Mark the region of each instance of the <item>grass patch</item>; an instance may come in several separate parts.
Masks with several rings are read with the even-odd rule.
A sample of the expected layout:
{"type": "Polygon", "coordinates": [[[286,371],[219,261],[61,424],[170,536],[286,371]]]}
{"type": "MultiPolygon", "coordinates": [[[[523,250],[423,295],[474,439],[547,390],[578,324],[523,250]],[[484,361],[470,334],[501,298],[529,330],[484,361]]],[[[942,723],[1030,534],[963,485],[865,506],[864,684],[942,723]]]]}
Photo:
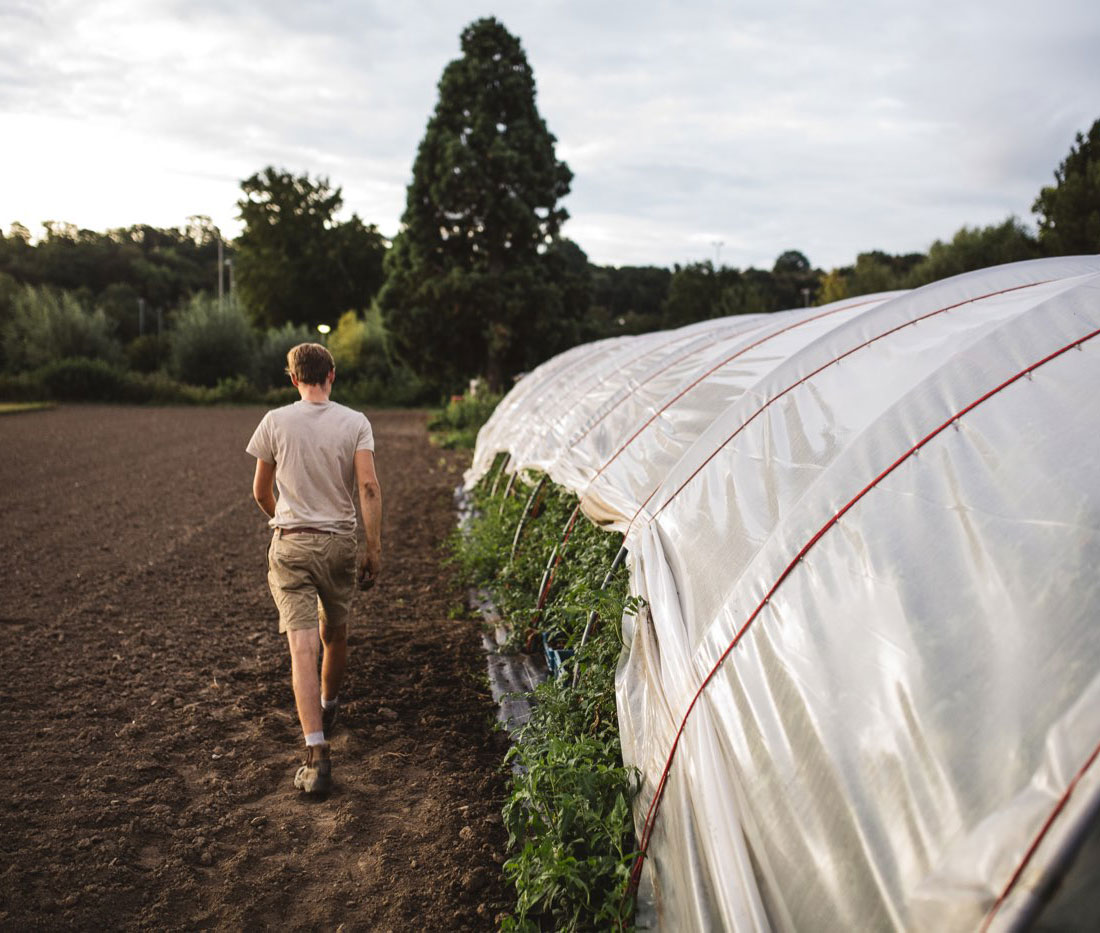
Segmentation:
{"type": "Polygon", "coordinates": [[[606,589],[600,589],[622,541],[619,535],[603,532],[580,514],[563,550],[561,536],[578,500],[565,490],[531,476],[508,485],[500,459],[474,492],[478,512],[466,532],[453,538],[453,553],[468,583],[490,590],[502,614],[513,651],[541,641],[544,634],[562,651],[574,653],[563,662],[561,674],[541,684],[534,694],[533,716],[505,760],[513,769],[512,787],[502,813],[509,836],[509,856],[503,872],[516,891],[515,910],[501,925],[505,931],[598,930],[631,926],[632,905],[622,901],[635,851],[631,802],[639,787],[639,774],[622,763],[614,688],[615,667],[621,648],[621,618],[635,609],[627,598],[627,572],[620,565],[606,589]],[[546,566],[555,550],[562,555],[542,610],[537,606],[546,566]],[[592,634],[582,646],[582,634],[592,612],[597,614],[592,634]],[[572,676],[580,665],[575,687],[572,676]]]}
{"type": "Polygon", "coordinates": [[[50,402],[39,401],[37,402],[23,402],[19,403],[5,402],[0,402],[0,415],[6,415],[34,411],[47,410],[56,407],[54,403],[50,402]]]}

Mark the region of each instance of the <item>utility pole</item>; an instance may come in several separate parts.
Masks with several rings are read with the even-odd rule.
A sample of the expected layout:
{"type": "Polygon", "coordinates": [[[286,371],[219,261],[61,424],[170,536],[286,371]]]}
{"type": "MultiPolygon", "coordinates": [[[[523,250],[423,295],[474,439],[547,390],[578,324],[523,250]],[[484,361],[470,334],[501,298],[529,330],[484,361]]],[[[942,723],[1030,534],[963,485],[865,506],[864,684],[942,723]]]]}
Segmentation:
{"type": "Polygon", "coordinates": [[[218,240],[218,305],[221,309],[223,305],[224,291],[223,277],[224,279],[224,265],[223,242],[219,233],[218,240]]]}
{"type": "Polygon", "coordinates": [[[139,319],[139,336],[144,335],[145,298],[140,297],[136,300],[138,301],[139,319]]]}

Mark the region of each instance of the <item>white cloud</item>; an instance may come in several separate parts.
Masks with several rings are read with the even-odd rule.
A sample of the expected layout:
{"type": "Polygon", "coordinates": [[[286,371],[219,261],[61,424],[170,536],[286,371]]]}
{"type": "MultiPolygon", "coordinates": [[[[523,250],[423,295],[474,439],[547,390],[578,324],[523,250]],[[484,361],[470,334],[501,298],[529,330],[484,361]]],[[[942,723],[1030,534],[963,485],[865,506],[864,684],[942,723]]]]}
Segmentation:
{"type": "MultiPolygon", "coordinates": [[[[685,2],[679,5],[501,0],[498,16],[524,44],[536,75],[541,111],[576,177],[565,205],[572,216],[565,230],[596,262],[667,264],[714,257],[713,241],[723,240],[722,261],[769,266],[780,251],[797,247],[823,267],[850,262],[861,249],[920,250],[964,225],[995,223],[1012,212],[1026,219],[1033,199],[1080,131],[1100,115],[1100,70],[1094,66],[1100,26],[1092,0],[1055,0],[1040,7],[1018,0],[978,0],[963,7],[936,0],[921,5],[685,2]]],[[[94,229],[140,222],[177,226],[191,213],[206,213],[233,233],[240,180],[268,164],[328,177],[343,189],[346,207],[391,234],[397,226],[416,148],[435,103],[436,85],[445,63],[458,55],[460,30],[482,12],[464,2],[365,3],[342,0],[304,4],[291,0],[230,4],[196,0],[5,0],[0,8],[0,126],[8,170],[0,181],[0,222],[66,219],[94,229]]]]}

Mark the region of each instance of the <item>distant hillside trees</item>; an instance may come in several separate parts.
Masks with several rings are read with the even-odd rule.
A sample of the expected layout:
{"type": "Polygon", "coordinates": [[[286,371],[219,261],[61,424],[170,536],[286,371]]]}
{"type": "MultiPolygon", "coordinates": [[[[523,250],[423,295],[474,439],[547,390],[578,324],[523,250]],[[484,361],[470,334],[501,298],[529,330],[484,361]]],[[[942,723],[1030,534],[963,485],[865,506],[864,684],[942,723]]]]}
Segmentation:
{"type": "Polygon", "coordinates": [[[164,229],[141,225],[98,232],[78,228],[72,224],[50,221],[44,224],[45,236],[32,244],[30,231],[20,223],[12,223],[8,236],[0,236],[0,272],[9,274],[17,283],[70,291],[84,308],[100,308],[115,325],[115,336],[126,342],[138,336],[144,306],[146,330],[152,329],[156,311],[166,312],[199,291],[216,289],[219,232],[208,217],[196,215],[181,229],[164,229]]]}
{"type": "Polygon", "coordinates": [[[563,315],[579,310],[567,307],[545,256],[568,213],[558,203],[569,191],[572,173],[555,155],[555,140],[536,108],[534,74],[518,39],[493,17],[473,22],[461,35],[462,56],[448,64],[439,83],[439,98],[415,158],[401,230],[386,261],[386,282],[379,298],[387,326],[401,355],[421,374],[435,378],[440,385],[460,386],[470,375],[485,374],[494,388],[500,388],[508,377],[556,352],[554,337],[571,329],[559,327],[563,315]]]}

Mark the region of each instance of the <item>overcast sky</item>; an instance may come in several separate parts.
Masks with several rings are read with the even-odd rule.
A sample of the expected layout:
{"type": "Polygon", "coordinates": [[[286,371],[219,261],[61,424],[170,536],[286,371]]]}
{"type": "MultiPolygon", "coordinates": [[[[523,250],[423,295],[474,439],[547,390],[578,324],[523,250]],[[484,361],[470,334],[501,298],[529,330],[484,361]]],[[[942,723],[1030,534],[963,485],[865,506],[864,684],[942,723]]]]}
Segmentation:
{"type": "Polygon", "coordinates": [[[576,178],[564,204],[572,216],[564,230],[597,264],[669,264],[717,258],[726,265],[770,267],[781,251],[796,247],[823,269],[850,263],[861,250],[920,251],[962,227],[998,223],[1013,213],[1031,225],[1030,204],[1074,142],[1100,115],[1100,3],[1095,0],[944,0],[853,2],[512,0],[494,3],[272,0],[0,0],[0,225],[62,219],[95,230],[140,223],[183,227],[189,214],[209,214],[228,237],[238,233],[239,182],[268,164],[329,179],[342,189],[346,207],[391,236],[397,231],[416,149],[435,104],[441,70],[458,54],[461,29],[479,16],[496,15],[522,42],[536,76],[539,108],[576,178]]]}

